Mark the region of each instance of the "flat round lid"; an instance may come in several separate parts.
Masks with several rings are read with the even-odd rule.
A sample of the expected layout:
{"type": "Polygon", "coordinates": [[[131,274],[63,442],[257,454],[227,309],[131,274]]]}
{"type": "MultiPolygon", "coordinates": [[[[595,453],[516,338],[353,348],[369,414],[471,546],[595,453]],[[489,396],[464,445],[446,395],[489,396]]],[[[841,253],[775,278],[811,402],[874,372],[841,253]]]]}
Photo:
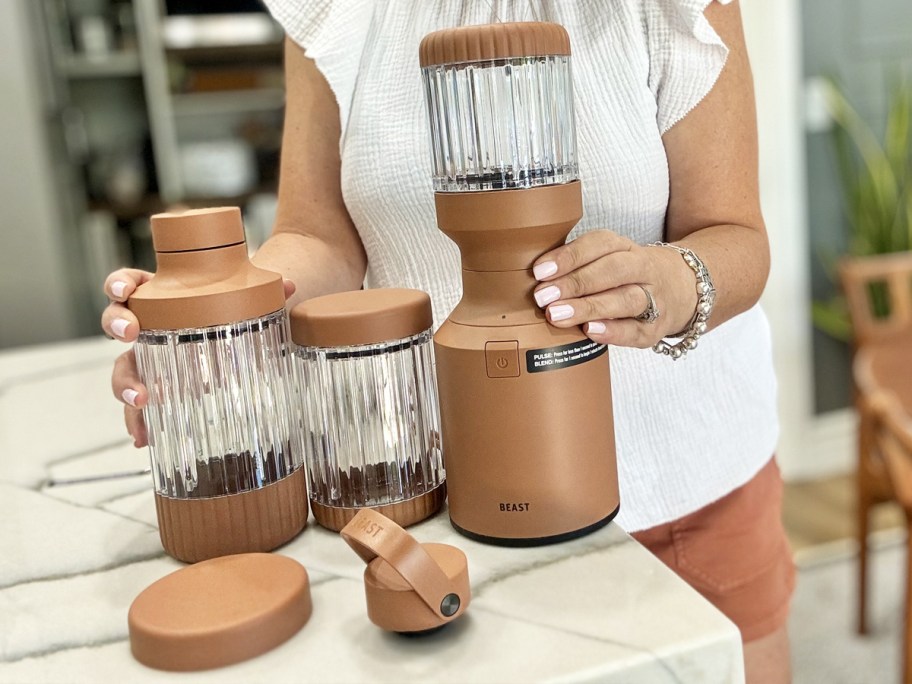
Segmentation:
{"type": "Polygon", "coordinates": [[[180,569],[155,582],[137,596],[130,608],[128,618],[131,649],[136,660],[152,668],[173,671],[203,670],[239,662],[261,654],[284,642],[300,630],[310,617],[312,608],[308,576],[304,567],[289,557],[264,553],[249,553],[214,558],[180,569]]]}
{"type": "Polygon", "coordinates": [[[435,31],[424,37],[419,45],[419,61],[422,68],[432,66],[528,57],[538,57],[560,55],[570,55],[570,42],[568,33],[562,25],[546,22],[508,22],[494,24],[472,25],[435,31]]]}
{"type": "Polygon", "coordinates": [[[423,291],[411,289],[378,288],[332,294],[304,301],[293,308],[291,314],[292,337],[295,343],[302,346],[327,347],[352,346],[388,342],[410,337],[431,328],[433,324],[430,296],[423,291]]]}

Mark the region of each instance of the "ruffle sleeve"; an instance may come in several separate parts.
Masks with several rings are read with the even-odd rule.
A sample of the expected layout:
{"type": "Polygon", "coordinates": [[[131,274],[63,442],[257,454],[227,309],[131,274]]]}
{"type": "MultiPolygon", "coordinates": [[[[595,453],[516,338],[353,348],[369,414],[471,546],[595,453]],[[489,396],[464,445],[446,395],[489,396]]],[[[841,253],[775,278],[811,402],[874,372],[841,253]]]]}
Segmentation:
{"type": "Polygon", "coordinates": [[[344,138],[360,63],[373,17],[374,5],[373,0],[263,0],[269,11],[282,27],[290,39],[303,48],[307,57],[312,59],[329,84],[336,98],[340,112],[341,130],[344,138]]]}
{"type": "Polygon", "coordinates": [[[646,0],[645,15],[650,59],[649,86],[657,101],[657,124],[662,135],[689,113],[708,93],[716,82],[728,56],[728,49],[704,15],[705,8],[714,1],[727,5],[731,0],[646,0]]]}

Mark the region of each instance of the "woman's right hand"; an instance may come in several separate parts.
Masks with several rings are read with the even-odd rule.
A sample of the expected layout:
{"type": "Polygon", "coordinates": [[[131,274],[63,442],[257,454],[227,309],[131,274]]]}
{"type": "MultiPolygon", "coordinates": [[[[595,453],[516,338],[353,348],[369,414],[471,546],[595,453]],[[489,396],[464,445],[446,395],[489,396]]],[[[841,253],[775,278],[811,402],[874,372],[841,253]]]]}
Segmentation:
{"type": "MultiPolygon", "coordinates": [[[[102,328],[109,337],[125,342],[132,342],[137,339],[139,332],[139,325],[135,316],[124,304],[137,287],[149,280],[153,274],[137,269],[120,269],[110,274],[104,284],[104,292],[111,302],[103,312],[101,320],[102,328]]],[[[112,387],[115,397],[124,404],[125,423],[136,447],[146,446],[148,442],[146,427],[143,419],[142,410],[148,399],[147,390],[140,380],[134,352],[132,348],[116,358],[112,376],[112,387]]]]}

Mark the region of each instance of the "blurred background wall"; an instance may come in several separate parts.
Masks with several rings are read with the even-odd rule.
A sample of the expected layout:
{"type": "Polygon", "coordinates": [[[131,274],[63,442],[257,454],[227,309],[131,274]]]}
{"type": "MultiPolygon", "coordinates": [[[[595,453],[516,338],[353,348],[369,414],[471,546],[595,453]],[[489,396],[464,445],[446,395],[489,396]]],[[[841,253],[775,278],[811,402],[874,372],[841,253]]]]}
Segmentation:
{"type": "Polygon", "coordinates": [[[0,221],[3,243],[0,253],[0,348],[69,338],[88,331],[78,323],[85,312],[74,295],[74,274],[79,270],[79,257],[70,251],[72,236],[67,234],[55,166],[60,151],[48,125],[51,91],[45,66],[39,59],[43,53],[40,34],[35,30],[34,3],[15,0],[0,3],[0,88],[5,102],[0,109],[0,221]]]}
{"type": "Polygon", "coordinates": [[[912,4],[906,0],[879,0],[862,4],[853,0],[772,0],[766,3],[742,2],[747,38],[755,74],[761,147],[761,194],[773,252],[772,274],[763,302],[772,324],[780,388],[780,403],[783,432],[778,455],[786,479],[811,479],[854,469],[856,421],[852,400],[850,335],[824,332],[811,315],[812,302],[828,302],[839,292],[834,275],[835,261],[849,249],[851,232],[834,143],[835,126],[826,97],[826,86],[831,82],[855,108],[876,139],[883,140],[885,123],[899,83],[912,84],[912,4]]]}
{"type": "MultiPolygon", "coordinates": [[[[844,205],[832,142],[832,124],[821,101],[821,79],[833,78],[864,120],[869,123],[877,136],[882,136],[895,87],[903,75],[912,75],[912,3],[907,0],[881,0],[863,3],[847,0],[802,0],[803,65],[808,193],[808,242],[810,247],[811,293],[816,300],[825,299],[833,293],[834,285],[828,267],[834,257],[846,251],[849,245],[844,205]]],[[[824,413],[845,408],[851,404],[851,384],[847,361],[850,356],[849,344],[814,328],[814,399],[817,412],[824,413]]]]}
{"type": "Polygon", "coordinates": [[[257,0],[4,0],[0,5],[0,69],[6,102],[0,114],[2,164],[0,217],[5,243],[0,257],[0,349],[98,334],[98,315],[106,302],[100,290],[105,274],[122,265],[153,268],[148,215],[171,208],[228,204],[244,207],[251,246],[259,245],[272,223],[284,99],[282,72],[282,33],[257,0]]]}

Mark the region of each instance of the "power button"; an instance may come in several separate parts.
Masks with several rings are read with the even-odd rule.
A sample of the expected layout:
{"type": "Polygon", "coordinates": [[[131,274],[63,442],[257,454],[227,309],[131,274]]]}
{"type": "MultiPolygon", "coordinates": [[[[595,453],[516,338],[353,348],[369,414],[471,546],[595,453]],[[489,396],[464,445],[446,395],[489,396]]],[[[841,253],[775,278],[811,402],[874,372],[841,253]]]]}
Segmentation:
{"type": "Polygon", "coordinates": [[[520,373],[518,346],[518,341],[492,341],[485,344],[485,355],[487,375],[490,378],[496,378],[519,377],[520,373]]]}

